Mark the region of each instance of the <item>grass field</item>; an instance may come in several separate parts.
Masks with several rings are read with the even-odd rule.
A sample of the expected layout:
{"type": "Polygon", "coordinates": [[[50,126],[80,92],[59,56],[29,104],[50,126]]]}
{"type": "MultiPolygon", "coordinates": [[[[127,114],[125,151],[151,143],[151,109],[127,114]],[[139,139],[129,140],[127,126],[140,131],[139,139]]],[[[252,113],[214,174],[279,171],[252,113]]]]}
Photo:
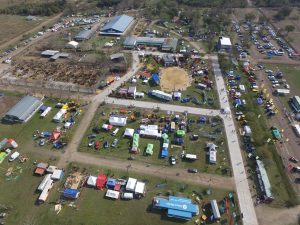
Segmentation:
{"type": "MultiPolygon", "coordinates": [[[[272,188],[272,192],[275,199],[270,205],[277,207],[281,207],[297,203],[297,198],[295,194],[283,169],[282,160],[278,154],[274,144],[272,143],[267,144],[266,141],[268,138],[272,138],[270,128],[267,124],[267,120],[264,115],[263,108],[261,108],[255,103],[256,93],[246,91],[246,93],[242,95],[242,99],[245,99],[247,104],[244,109],[240,110],[244,112],[247,121],[253,132],[252,138],[255,146],[257,155],[261,158],[265,165],[272,188]],[[257,116],[261,114],[262,115],[258,120],[257,116]]],[[[255,170],[255,166],[253,161],[248,161],[247,169],[250,174],[250,178],[254,181],[255,188],[258,190],[259,189],[256,176],[255,170]]],[[[239,69],[236,73],[242,75],[240,82],[246,85],[246,90],[251,90],[250,85],[245,74],[239,69]]],[[[244,155],[246,158],[246,151],[244,155]]]]}
{"type": "Polygon", "coordinates": [[[1,26],[0,29],[0,45],[4,43],[9,40],[10,40],[27,31],[33,28],[47,19],[44,17],[37,19],[39,20],[33,21],[26,21],[25,16],[9,15],[0,15],[1,26]]]}
{"type": "MultiPolygon", "coordinates": [[[[226,175],[230,175],[230,165],[227,147],[222,124],[213,127],[209,124],[201,125],[193,123],[191,127],[191,131],[186,134],[185,141],[182,146],[170,145],[169,150],[169,155],[173,155],[178,158],[178,163],[174,167],[183,168],[197,168],[201,172],[212,173],[226,175]],[[214,165],[209,165],[207,161],[206,148],[206,143],[210,140],[202,135],[205,133],[211,133],[216,132],[217,127],[221,129],[222,133],[216,135],[217,139],[213,142],[219,146],[217,156],[218,164],[214,165]],[[185,161],[180,159],[180,154],[184,149],[186,153],[195,154],[198,156],[198,160],[193,162],[185,161]],[[188,137],[192,134],[199,134],[199,140],[195,141],[191,141],[188,137]],[[228,171],[224,171],[225,167],[228,171]]],[[[110,132],[101,131],[97,136],[96,140],[100,140],[102,142],[107,141],[111,144],[116,137],[119,140],[118,147],[114,148],[111,147],[107,149],[103,148],[95,150],[87,145],[89,141],[87,137],[89,134],[93,133],[92,129],[95,127],[101,128],[103,124],[108,122],[109,113],[114,112],[118,113],[119,108],[113,108],[110,106],[103,106],[97,111],[87,132],[79,148],[79,151],[89,152],[95,154],[99,154],[105,156],[115,157],[127,160],[130,155],[129,151],[132,141],[128,138],[123,138],[125,127],[121,128],[116,136],[112,136],[110,132]]],[[[160,158],[161,144],[160,140],[140,138],[139,145],[140,153],[134,155],[135,159],[144,163],[165,166],[170,166],[169,160],[160,158]],[[144,151],[148,143],[154,144],[153,155],[151,156],[144,156],[144,151]]],[[[141,116],[135,121],[128,120],[126,127],[135,129],[140,127],[140,119],[145,117],[141,116]]],[[[150,111],[144,111],[140,109],[136,109],[133,111],[139,111],[143,116],[143,114],[147,115],[153,113],[150,111]]],[[[198,117],[191,115],[187,118],[197,121],[198,117]]],[[[175,133],[170,133],[170,141],[172,141],[175,133]]],[[[165,122],[159,123],[158,120],[155,124],[163,126],[165,122]]],[[[159,111],[159,117],[167,115],[159,111]]]]}
{"type": "MultiPolygon", "coordinates": [[[[56,99],[46,99],[43,101],[45,105],[52,107],[52,109],[49,113],[44,119],[40,119],[40,114],[36,113],[30,120],[25,123],[21,124],[12,124],[14,125],[0,123],[0,133],[1,137],[12,138],[19,144],[19,149],[20,153],[26,153],[30,152],[48,150],[53,149],[52,143],[47,143],[43,146],[39,146],[39,139],[35,140],[34,141],[33,134],[35,130],[52,132],[58,126],[62,127],[64,124],[57,124],[51,121],[52,119],[59,109],[54,108],[55,104],[59,101],[56,99]]],[[[78,116],[75,125],[66,133],[65,137],[70,140],[78,124],[78,122],[81,117],[82,116],[78,116]]]]}
{"type": "MultiPolygon", "coordinates": [[[[201,205],[206,206],[206,214],[210,215],[208,203],[212,199],[216,199],[219,201],[228,196],[228,192],[218,189],[211,189],[211,194],[207,196],[206,192],[210,187],[202,187],[174,181],[167,179],[162,179],[129,172],[121,172],[116,170],[112,171],[102,168],[90,167],[86,165],[77,165],[74,163],[71,165],[88,174],[97,174],[102,172],[112,174],[116,178],[120,177],[127,178],[128,176],[136,178],[139,180],[146,182],[147,192],[145,197],[139,200],[126,201],[118,200],[115,201],[104,198],[105,190],[101,191],[90,188],[83,188],[80,197],[75,203],[76,207],[69,207],[65,203],[60,214],[56,215],[53,209],[54,204],[44,204],[39,210],[49,209],[43,215],[37,211],[38,216],[35,221],[39,224],[72,224],[76,225],[87,224],[98,224],[100,220],[102,224],[115,224],[130,225],[138,223],[147,225],[153,224],[158,225],[179,224],[177,223],[189,225],[194,224],[193,220],[189,221],[180,221],[167,218],[163,212],[150,210],[153,197],[160,193],[165,196],[168,192],[174,194],[175,196],[188,197],[192,198],[192,191],[198,193],[201,200],[201,205]]],[[[225,224],[229,224],[230,216],[233,211],[238,212],[237,206],[233,208],[229,202],[229,215],[223,214],[221,220],[225,224]]],[[[48,202],[55,201],[59,198],[59,192],[52,190],[50,198],[48,202]]],[[[215,225],[216,223],[210,222],[209,224],[215,225]]]]}

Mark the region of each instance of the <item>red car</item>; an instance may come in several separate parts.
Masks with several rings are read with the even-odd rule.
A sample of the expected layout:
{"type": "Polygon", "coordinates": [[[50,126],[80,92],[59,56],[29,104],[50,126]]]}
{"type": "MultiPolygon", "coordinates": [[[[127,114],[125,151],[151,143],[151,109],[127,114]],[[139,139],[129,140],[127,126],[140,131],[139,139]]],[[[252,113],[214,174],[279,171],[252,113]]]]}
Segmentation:
{"type": "Polygon", "coordinates": [[[289,160],[294,163],[298,163],[299,160],[294,157],[290,157],[289,160]]]}
{"type": "Polygon", "coordinates": [[[99,149],[101,145],[100,141],[96,141],[95,144],[95,149],[98,150],[99,149]]]}

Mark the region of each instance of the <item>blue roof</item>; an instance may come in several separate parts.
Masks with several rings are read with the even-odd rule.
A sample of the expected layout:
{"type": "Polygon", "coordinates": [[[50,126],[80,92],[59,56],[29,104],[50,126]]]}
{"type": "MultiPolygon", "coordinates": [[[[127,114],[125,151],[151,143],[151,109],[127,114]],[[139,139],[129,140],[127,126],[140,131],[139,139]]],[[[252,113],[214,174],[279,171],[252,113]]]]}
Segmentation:
{"type": "Polygon", "coordinates": [[[75,189],[65,189],[63,193],[63,196],[67,198],[77,199],[75,198],[77,198],[79,194],[79,190],[75,189]]]}
{"type": "Polygon", "coordinates": [[[154,82],[159,83],[160,81],[159,75],[157,73],[153,73],[155,74],[152,74],[152,78],[154,82]]]}
{"type": "Polygon", "coordinates": [[[175,212],[180,211],[184,213],[187,212],[193,214],[191,215],[195,215],[198,214],[199,210],[199,209],[198,205],[192,203],[187,199],[183,198],[181,201],[181,199],[174,196],[168,198],[170,199],[161,198],[159,197],[155,198],[155,204],[154,206],[158,208],[161,208],[169,210],[176,210],[172,212],[175,212]]]}
{"type": "Polygon", "coordinates": [[[174,217],[176,218],[190,220],[192,217],[192,213],[178,210],[168,209],[167,213],[168,217],[174,217]]]}
{"type": "Polygon", "coordinates": [[[162,148],[161,155],[162,158],[166,158],[168,155],[168,149],[166,148],[162,148]]]}
{"type": "Polygon", "coordinates": [[[239,105],[243,104],[242,103],[240,99],[235,99],[235,104],[239,105]]]}
{"type": "Polygon", "coordinates": [[[188,204],[192,203],[192,200],[188,198],[184,198],[173,196],[169,196],[169,200],[174,202],[178,202],[188,204]]]}
{"type": "Polygon", "coordinates": [[[108,33],[112,32],[117,33],[115,32],[122,33],[126,30],[129,25],[134,19],[133,17],[125,15],[119,15],[121,16],[116,16],[111,19],[101,30],[101,32],[108,32],[108,33]]]}
{"type": "Polygon", "coordinates": [[[106,183],[106,187],[114,187],[116,184],[116,179],[112,178],[108,178],[108,179],[106,183]]]}

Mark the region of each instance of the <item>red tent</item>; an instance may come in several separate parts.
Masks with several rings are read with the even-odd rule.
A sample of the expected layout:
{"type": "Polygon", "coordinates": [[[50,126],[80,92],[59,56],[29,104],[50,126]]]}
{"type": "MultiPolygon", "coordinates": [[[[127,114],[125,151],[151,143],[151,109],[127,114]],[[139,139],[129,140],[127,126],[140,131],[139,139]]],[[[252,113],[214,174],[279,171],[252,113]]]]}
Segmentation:
{"type": "Polygon", "coordinates": [[[61,134],[60,133],[60,132],[55,131],[53,132],[52,133],[52,134],[50,138],[50,141],[54,142],[54,141],[58,140],[61,134]]]}
{"type": "Polygon", "coordinates": [[[97,177],[96,181],[96,185],[98,189],[102,190],[105,185],[107,180],[107,176],[104,174],[99,174],[97,177]]]}

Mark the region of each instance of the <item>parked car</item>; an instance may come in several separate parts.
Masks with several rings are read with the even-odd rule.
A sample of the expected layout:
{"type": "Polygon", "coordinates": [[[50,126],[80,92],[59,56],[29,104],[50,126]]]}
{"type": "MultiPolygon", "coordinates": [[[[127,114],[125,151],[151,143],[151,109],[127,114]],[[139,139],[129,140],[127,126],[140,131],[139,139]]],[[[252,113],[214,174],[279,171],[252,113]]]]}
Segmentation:
{"type": "Polygon", "coordinates": [[[189,168],[188,171],[190,173],[198,173],[198,170],[195,168],[189,168]]]}
{"type": "Polygon", "coordinates": [[[100,141],[96,141],[95,144],[95,148],[96,150],[100,149],[100,145],[101,145],[100,141]]]}
{"type": "Polygon", "coordinates": [[[96,134],[90,134],[88,137],[88,139],[92,139],[96,138],[96,134]]]}
{"type": "Polygon", "coordinates": [[[103,145],[104,148],[109,148],[109,142],[107,141],[105,141],[103,145]]]}
{"type": "Polygon", "coordinates": [[[93,147],[95,145],[95,141],[93,140],[92,140],[88,143],[88,147],[93,147]]]}
{"type": "Polygon", "coordinates": [[[20,155],[20,153],[18,152],[14,152],[9,159],[9,162],[11,162],[18,158],[20,155]]]}
{"type": "Polygon", "coordinates": [[[41,139],[39,142],[40,147],[41,146],[44,146],[45,144],[45,139],[41,139]]]}
{"type": "Polygon", "coordinates": [[[111,146],[113,147],[117,147],[118,141],[118,139],[114,139],[111,146]]]}
{"type": "Polygon", "coordinates": [[[170,163],[171,165],[175,165],[176,163],[176,159],[173,155],[171,156],[170,157],[170,163]]]}
{"type": "Polygon", "coordinates": [[[294,163],[298,163],[299,160],[296,158],[292,156],[292,157],[289,158],[289,162],[290,161],[294,163]]]}

